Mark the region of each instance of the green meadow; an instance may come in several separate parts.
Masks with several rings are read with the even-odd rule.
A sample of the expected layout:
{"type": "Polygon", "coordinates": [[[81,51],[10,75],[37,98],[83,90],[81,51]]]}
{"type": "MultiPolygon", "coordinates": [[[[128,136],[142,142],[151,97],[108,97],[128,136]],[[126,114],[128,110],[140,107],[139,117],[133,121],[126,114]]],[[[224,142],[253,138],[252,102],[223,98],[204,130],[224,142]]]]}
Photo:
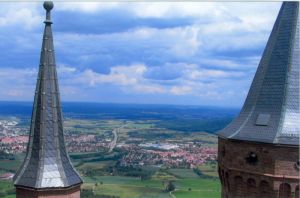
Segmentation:
{"type": "Polygon", "coordinates": [[[188,169],[170,169],[166,171],[164,169],[162,174],[160,169],[153,175],[151,179],[146,180],[142,180],[136,177],[114,176],[104,176],[84,177],[84,184],[83,188],[88,189],[92,189],[95,195],[109,195],[124,198],[162,198],[166,197],[173,198],[171,197],[184,198],[215,198],[220,197],[220,184],[218,178],[208,179],[202,178],[195,174],[192,170],[188,169]],[[170,180],[174,183],[176,190],[170,193],[164,191],[164,186],[165,182],[170,180]],[[164,175],[164,177],[160,176],[164,175]]]}
{"type": "MultiPolygon", "coordinates": [[[[121,168],[116,165],[123,153],[116,147],[113,152],[108,153],[104,150],[100,152],[78,153],[71,153],[70,157],[75,168],[81,175],[84,180],[82,198],[147,198],[215,198],[220,197],[220,184],[217,173],[217,167],[216,163],[210,163],[198,166],[195,170],[182,168],[169,168],[163,167],[145,166],[138,168],[121,168]],[[167,182],[171,182],[175,185],[175,190],[171,192],[165,192],[167,182]]],[[[103,138],[111,138],[113,129],[122,127],[118,132],[118,141],[124,141],[130,138],[145,139],[148,141],[155,141],[163,139],[167,139],[173,142],[188,142],[195,141],[204,146],[216,147],[217,143],[217,139],[214,135],[202,132],[179,132],[172,129],[160,128],[165,122],[154,120],[131,121],[117,120],[91,120],[67,119],[65,122],[65,128],[66,132],[82,134],[92,134],[99,135],[103,138]]],[[[9,172],[15,173],[24,158],[24,154],[18,154],[12,159],[0,160],[0,175],[9,172]]],[[[15,197],[15,190],[12,181],[0,181],[0,198],[11,198],[15,197]]]]}

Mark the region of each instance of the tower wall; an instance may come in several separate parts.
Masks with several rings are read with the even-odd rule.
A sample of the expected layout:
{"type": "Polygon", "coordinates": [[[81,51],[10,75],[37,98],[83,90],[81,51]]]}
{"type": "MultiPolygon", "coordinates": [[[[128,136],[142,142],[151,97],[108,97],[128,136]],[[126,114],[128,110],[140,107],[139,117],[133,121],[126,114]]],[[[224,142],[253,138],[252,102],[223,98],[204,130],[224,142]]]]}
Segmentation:
{"type": "Polygon", "coordinates": [[[36,190],[25,188],[16,187],[16,198],[80,198],[80,185],[72,187],[63,189],[52,189],[36,190]]]}
{"type": "Polygon", "coordinates": [[[238,141],[227,140],[219,138],[218,156],[219,168],[219,175],[222,185],[222,198],[262,198],[266,197],[270,198],[275,197],[289,197],[294,198],[299,197],[299,164],[297,165],[299,158],[299,147],[291,147],[277,146],[269,144],[238,141]]]}

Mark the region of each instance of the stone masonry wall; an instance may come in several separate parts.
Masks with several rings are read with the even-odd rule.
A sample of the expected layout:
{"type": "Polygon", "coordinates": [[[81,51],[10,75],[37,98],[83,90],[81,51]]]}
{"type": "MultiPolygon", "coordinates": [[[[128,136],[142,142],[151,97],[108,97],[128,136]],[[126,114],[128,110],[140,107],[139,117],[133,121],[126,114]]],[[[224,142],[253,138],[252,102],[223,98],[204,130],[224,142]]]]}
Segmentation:
{"type": "Polygon", "coordinates": [[[222,198],[262,198],[266,197],[270,198],[274,197],[289,197],[293,198],[299,194],[299,164],[296,163],[299,161],[299,147],[291,147],[277,146],[269,144],[238,141],[232,141],[219,138],[218,152],[219,174],[222,185],[222,198]]]}

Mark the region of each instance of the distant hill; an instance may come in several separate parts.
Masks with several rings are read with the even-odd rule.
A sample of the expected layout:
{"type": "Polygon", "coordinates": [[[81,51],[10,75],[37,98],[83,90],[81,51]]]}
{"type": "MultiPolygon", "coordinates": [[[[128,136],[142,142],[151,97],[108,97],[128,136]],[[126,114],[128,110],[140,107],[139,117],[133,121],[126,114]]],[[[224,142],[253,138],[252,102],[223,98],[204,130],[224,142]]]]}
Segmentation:
{"type": "MultiPolygon", "coordinates": [[[[124,104],[87,103],[81,102],[66,102],[62,104],[64,116],[68,118],[93,119],[116,119],[139,120],[157,120],[160,127],[187,132],[198,131],[214,132],[223,128],[238,114],[239,109],[235,108],[208,107],[204,106],[190,106],[168,105],[124,104]]],[[[0,117],[14,116],[27,119],[30,118],[32,110],[32,102],[0,102],[0,117]]]]}

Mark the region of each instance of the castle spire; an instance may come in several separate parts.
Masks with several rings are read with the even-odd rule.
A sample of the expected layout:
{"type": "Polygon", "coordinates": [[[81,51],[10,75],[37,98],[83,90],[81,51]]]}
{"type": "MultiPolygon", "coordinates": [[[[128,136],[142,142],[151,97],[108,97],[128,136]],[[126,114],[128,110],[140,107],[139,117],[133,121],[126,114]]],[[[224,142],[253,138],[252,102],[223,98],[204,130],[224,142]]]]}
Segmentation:
{"type": "Polygon", "coordinates": [[[300,69],[299,26],[300,22],[299,7],[299,2],[283,2],[282,6],[268,41],[244,105],[238,117],[229,125],[218,133],[220,137],[228,139],[260,142],[276,144],[299,145],[300,123],[300,69]]]}
{"type": "Polygon", "coordinates": [[[299,145],[300,123],[300,72],[299,19],[299,2],[285,1],[283,3],[263,54],[244,105],[238,117],[224,129],[218,133],[218,169],[222,187],[222,198],[229,198],[278,197],[299,197],[299,145]]]}
{"type": "Polygon", "coordinates": [[[24,197],[18,193],[18,189],[26,189],[43,191],[44,188],[47,191],[52,190],[63,189],[81,185],[82,181],[80,177],[73,167],[68,156],[65,144],[63,129],[63,121],[60,98],[54,51],[53,40],[51,25],[51,11],[54,7],[51,1],[44,2],[44,7],[46,10],[46,17],[40,61],[38,76],[35,93],[32,116],[29,139],[26,156],[23,163],[17,172],[14,178],[14,184],[17,189],[17,197],[24,197]]]}

